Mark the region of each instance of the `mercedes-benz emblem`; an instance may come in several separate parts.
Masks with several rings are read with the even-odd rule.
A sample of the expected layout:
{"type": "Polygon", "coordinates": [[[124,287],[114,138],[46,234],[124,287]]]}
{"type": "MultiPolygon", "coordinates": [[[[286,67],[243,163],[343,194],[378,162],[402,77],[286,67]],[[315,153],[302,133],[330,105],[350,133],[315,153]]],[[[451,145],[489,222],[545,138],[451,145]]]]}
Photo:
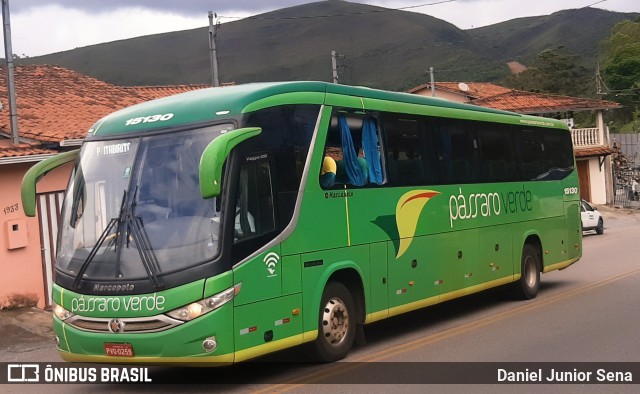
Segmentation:
{"type": "Polygon", "coordinates": [[[111,319],[108,323],[108,328],[110,332],[115,333],[120,333],[124,332],[125,323],[121,320],[117,318],[113,318],[115,319],[111,319]]]}

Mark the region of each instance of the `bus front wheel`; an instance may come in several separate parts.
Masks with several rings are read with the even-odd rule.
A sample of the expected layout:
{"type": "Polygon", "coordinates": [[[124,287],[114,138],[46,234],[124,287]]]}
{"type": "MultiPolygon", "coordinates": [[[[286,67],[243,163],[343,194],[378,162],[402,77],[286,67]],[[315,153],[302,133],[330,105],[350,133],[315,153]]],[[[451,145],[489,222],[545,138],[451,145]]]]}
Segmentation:
{"type": "Polygon", "coordinates": [[[312,349],[314,358],[322,362],[333,362],[345,358],[354,343],[356,323],[356,315],[355,306],[352,295],[346,287],[340,282],[330,281],[325,288],[320,305],[319,317],[318,336],[313,345],[312,349]]]}
{"type": "Polygon", "coordinates": [[[536,297],[540,286],[540,259],[538,251],[532,244],[525,244],[522,252],[521,269],[521,275],[519,280],[513,284],[514,295],[519,299],[529,300],[536,297]]]}

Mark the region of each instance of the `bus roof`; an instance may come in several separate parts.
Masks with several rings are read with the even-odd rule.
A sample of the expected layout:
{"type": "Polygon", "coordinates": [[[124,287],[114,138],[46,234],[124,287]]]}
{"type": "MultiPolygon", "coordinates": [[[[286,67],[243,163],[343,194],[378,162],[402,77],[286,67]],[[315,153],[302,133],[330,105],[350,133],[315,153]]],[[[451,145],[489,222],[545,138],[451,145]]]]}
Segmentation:
{"type": "MultiPolygon", "coordinates": [[[[163,128],[207,122],[234,117],[260,109],[283,104],[323,104],[340,105],[341,100],[355,99],[362,106],[368,100],[405,104],[450,110],[459,109],[485,115],[504,115],[527,119],[521,122],[536,126],[553,127],[566,127],[561,122],[545,118],[543,123],[539,118],[467,104],[456,103],[441,99],[412,94],[380,90],[369,88],[310,81],[280,82],[254,83],[223,87],[212,87],[179,94],[146,102],[117,111],[101,119],[92,126],[88,133],[89,136],[106,136],[141,132],[163,128]]],[[[512,118],[511,122],[519,122],[512,118]]]]}

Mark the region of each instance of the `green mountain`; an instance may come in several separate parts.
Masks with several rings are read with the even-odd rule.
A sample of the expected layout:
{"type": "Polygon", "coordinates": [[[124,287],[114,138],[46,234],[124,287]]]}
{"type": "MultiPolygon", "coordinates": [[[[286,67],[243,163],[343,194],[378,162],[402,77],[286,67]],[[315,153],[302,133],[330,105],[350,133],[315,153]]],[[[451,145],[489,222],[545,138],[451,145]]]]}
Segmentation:
{"type": "MultiPolygon", "coordinates": [[[[428,69],[434,66],[436,80],[496,81],[508,74],[507,60],[527,60],[546,47],[564,45],[584,57],[593,58],[599,41],[606,37],[615,22],[639,15],[606,12],[596,9],[569,10],[542,17],[518,19],[486,27],[464,31],[449,23],[427,15],[335,0],[330,0],[287,8],[218,26],[216,39],[220,81],[239,83],[282,80],[332,80],[331,50],[337,52],[339,83],[402,90],[427,82],[429,78],[428,69]]],[[[205,84],[211,81],[208,39],[208,26],[202,28],[147,36],[89,46],[52,54],[24,59],[19,62],[60,65],[114,84],[123,85],[205,84]]]]}
{"type": "Polygon", "coordinates": [[[485,27],[467,30],[469,35],[500,52],[503,58],[513,58],[521,61],[528,62],[539,53],[545,49],[555,46],[564,46],[570,52],[581,56],[587,67],[594,68],[600,42],[609,36],[613,27],[619,22],[626,19],[636,19],[640,13],[619,13],[593,8],[583,8],[559,11],[550,15],[514,19],[485,27]]]}

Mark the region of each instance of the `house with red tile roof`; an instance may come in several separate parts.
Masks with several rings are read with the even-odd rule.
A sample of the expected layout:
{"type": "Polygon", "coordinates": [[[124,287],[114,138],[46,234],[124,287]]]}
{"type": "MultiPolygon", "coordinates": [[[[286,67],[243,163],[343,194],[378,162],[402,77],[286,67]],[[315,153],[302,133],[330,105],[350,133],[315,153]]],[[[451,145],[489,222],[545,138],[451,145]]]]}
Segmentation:
{"type": "Polygon", "coordinates": [[[36,163],[61,152],[78,148],[90,127],[99,119],[119,109],[153,99],[197,89],[209,87],[205,85],[123,87],[113,85],[62,67],[43,65],[20,65],[15,67],[15,78],[18,132],[19,144],[14,144],[9,115],[6,68],[0,68],[0,101],[2,108],[0,115],[0,308],[23,303],[29,303],[44,308],[49,306],[53,259],[55,252],[57,228],[57,217],[60,211],[63,193],[72,167],[67,165],[50,172],[37,185],[37,214],[34,219],[23,215],[21,199],[21,182],[25,172],[36,163]]]}
{"type": "Polygon", "coordinates": [[[438,97],[457,102],[466,103],[524,114],[566,119],[570,124],[581,188],[581,197],[597,204],[610,204],[614,201],[612,167],[610,155],[614,152],[610,145],[609,132],[604,121],[604,114],[608,111],[622,107],[619,103],[603,100],[591,99],[515,90],[488,83],[470,82],[435,82],[433,86],[429,83],[410,89],[407,93],[438,97]],[[596,116],[596,126],[589,128],[578,129],[573,128],[572,113],[592,111],[596,116]]]}
{"type": "MultiPolygon", "coordinates": [[[[451,101],[467,103],[477,99],[489,97],[504,93],[511,91],[511,89],[490,83],[484,82],[436,82],[433,86],[433,91],[436,97],[444,98],[451,101]]],[[[431,83],[427,83],[408,90],[407,93],[429,96],[432,96],[432,87],[431,83]]]]}

